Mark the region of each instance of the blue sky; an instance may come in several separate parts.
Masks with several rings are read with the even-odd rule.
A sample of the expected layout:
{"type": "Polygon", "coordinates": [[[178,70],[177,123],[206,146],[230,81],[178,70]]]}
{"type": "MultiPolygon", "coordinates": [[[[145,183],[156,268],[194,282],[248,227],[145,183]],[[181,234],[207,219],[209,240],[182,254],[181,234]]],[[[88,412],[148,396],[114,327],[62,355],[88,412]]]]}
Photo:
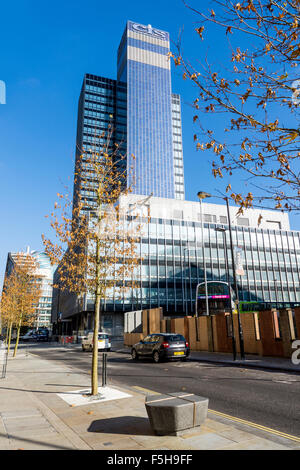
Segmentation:
{"type": "MultiPolygon", "coordinates": [[[[155,0],[144,2],[134,0],[109,2],[100,0],[72,1],[65,0],[46,2],[31,0],[17,0],[1,4],[0,57],[0,80],[5,81],[7,89],[6,105],[0,105],[0,189],[1,211],[0,252],[0,281],[1,285],[8,251],[24,250],[28,245],[33,249],[42,250],[41,233],[50,234],[49,223],[45,217],[50,211],[56,198],[56,192],[62,192],[64,184],[72,186],[78,98],[84,73],[97,74],[116,79],[116,53],[127,20],[148,24],[170,32],[171,38],[176,43],[179,32],[183,27],[183,50],[191,57],[196,57],[202,45],[195,31],[197,18],[183,4],[182,0],[155,0]]],[[[193,111],[189,105],[197,96],[191,84],[182,80],[180,71],[173,68],[173,92],[181,94],[182,102],[183,132],[186,196],[186,200],[195,200],[198,189],[215,192],[221,182],[213,178],[210,164],[205,158],[205,154],[196,152],[193,139],[196,128],[192,121],[193,111]]],[[[211,50],[222,47],[223,35],[212,34],[209,41],[211,50]]],[[[291,220],[293,229],[300,229],[295,215],[291,220]]],[[[225,188],[228,182],[225,178],[221,188],[225,188]]]]}

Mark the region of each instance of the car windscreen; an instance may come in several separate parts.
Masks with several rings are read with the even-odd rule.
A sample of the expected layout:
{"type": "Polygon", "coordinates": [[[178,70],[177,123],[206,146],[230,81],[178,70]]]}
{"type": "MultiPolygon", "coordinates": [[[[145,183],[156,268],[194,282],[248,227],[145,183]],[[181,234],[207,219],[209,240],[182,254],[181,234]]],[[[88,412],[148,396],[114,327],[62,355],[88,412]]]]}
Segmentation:
{"type": "Polygon", "coordinates": [[[173,334],[175,335],[169,335],[165,337],[165,340],[169,342],[172,342],[185,341],[185,339],[182,335],[176,334],[178,335],[173,334]]]}
{"type": "Polygon", "coordinates": [[[106,334],[98,334],[98,339],[108,339],[108,335],[106,334]]]}

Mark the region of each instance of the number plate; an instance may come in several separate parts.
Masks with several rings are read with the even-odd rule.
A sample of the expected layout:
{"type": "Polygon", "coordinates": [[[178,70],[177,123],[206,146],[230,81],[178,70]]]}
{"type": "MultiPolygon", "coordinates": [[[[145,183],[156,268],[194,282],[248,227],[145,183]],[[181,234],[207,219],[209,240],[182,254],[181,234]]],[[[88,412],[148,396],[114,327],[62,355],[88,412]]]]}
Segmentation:
{"type": "Polygon", "coordinates": [[[180,352],[174,352],[174,355],[184,355],[184,352],[182,351],[180,352]]]}

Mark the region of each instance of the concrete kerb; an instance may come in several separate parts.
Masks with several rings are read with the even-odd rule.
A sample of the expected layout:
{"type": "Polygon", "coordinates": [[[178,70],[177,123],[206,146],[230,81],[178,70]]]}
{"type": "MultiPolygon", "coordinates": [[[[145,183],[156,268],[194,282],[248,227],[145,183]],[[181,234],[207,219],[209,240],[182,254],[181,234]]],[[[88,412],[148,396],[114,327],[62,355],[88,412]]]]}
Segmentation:
{"type": "Polygon", "coordinates": [[[230,367],[232,366],[236,367],[253,369],[262,370],[260,369],[282,372],[287,372],[295,374],[300,374],[300,368],[294,367],[287,367],[285,368],[280,366],[263,363],[264,364],[256,364],[249,362],[246,360],[238,360],[234,361],[218,359],[199,358],[191,357],[192,362],[193,361],[207,363],[219,364],[230,367]]]}

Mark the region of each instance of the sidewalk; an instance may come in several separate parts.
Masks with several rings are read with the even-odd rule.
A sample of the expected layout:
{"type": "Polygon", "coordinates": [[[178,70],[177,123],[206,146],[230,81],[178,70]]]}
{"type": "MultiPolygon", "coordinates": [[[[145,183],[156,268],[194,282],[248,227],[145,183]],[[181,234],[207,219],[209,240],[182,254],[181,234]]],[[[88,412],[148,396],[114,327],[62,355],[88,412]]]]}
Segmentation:
{"type": "Polygon", "coordinates": [[[144,403],[146,394],[151,392],[140,387],[120,388],[116,383],[108,382],[108,386],[126,393],[129,397],[79,406],[71,405],[57,394],[64,394],[67,399],[72,392],[90,387],[90,374],[68,366],[59,361],[48,361],[35,356],[32,348],[32,352],[20,351],[16,358],[9,358],[6,378],[0,380],[0,450],[30,449],[69,450],[75,449],[84,450],[190,450],[245,449],[249,450],[260,449],[300,449],[300,440],[294,440],[256,428],[244,423],[239,423],[210,411],[207,419],[203,425],[176,437],[166,436],[155,436],[150,427],[144,403]]]}
{"type": "MultiPolygon", "coordinates": [[[[281,371],[296,372],[300,373],[300,365],[294,365],[290,358],[272,357],[265,357],[256,355],[246,354],[245,360],[241,360],[238,352],[237,354],[237,358],[234,362],[232,353],[222,353],[199,351],[192,351],[189,358],[195,361],[206,362],[218,364],[217,363],[247,368],[259,368],[276,370],[281,371]]],[[[116,344],[111,349],[116,352],[130,354],[131,348],[124,346],[121,342],[116,344]]]]}

